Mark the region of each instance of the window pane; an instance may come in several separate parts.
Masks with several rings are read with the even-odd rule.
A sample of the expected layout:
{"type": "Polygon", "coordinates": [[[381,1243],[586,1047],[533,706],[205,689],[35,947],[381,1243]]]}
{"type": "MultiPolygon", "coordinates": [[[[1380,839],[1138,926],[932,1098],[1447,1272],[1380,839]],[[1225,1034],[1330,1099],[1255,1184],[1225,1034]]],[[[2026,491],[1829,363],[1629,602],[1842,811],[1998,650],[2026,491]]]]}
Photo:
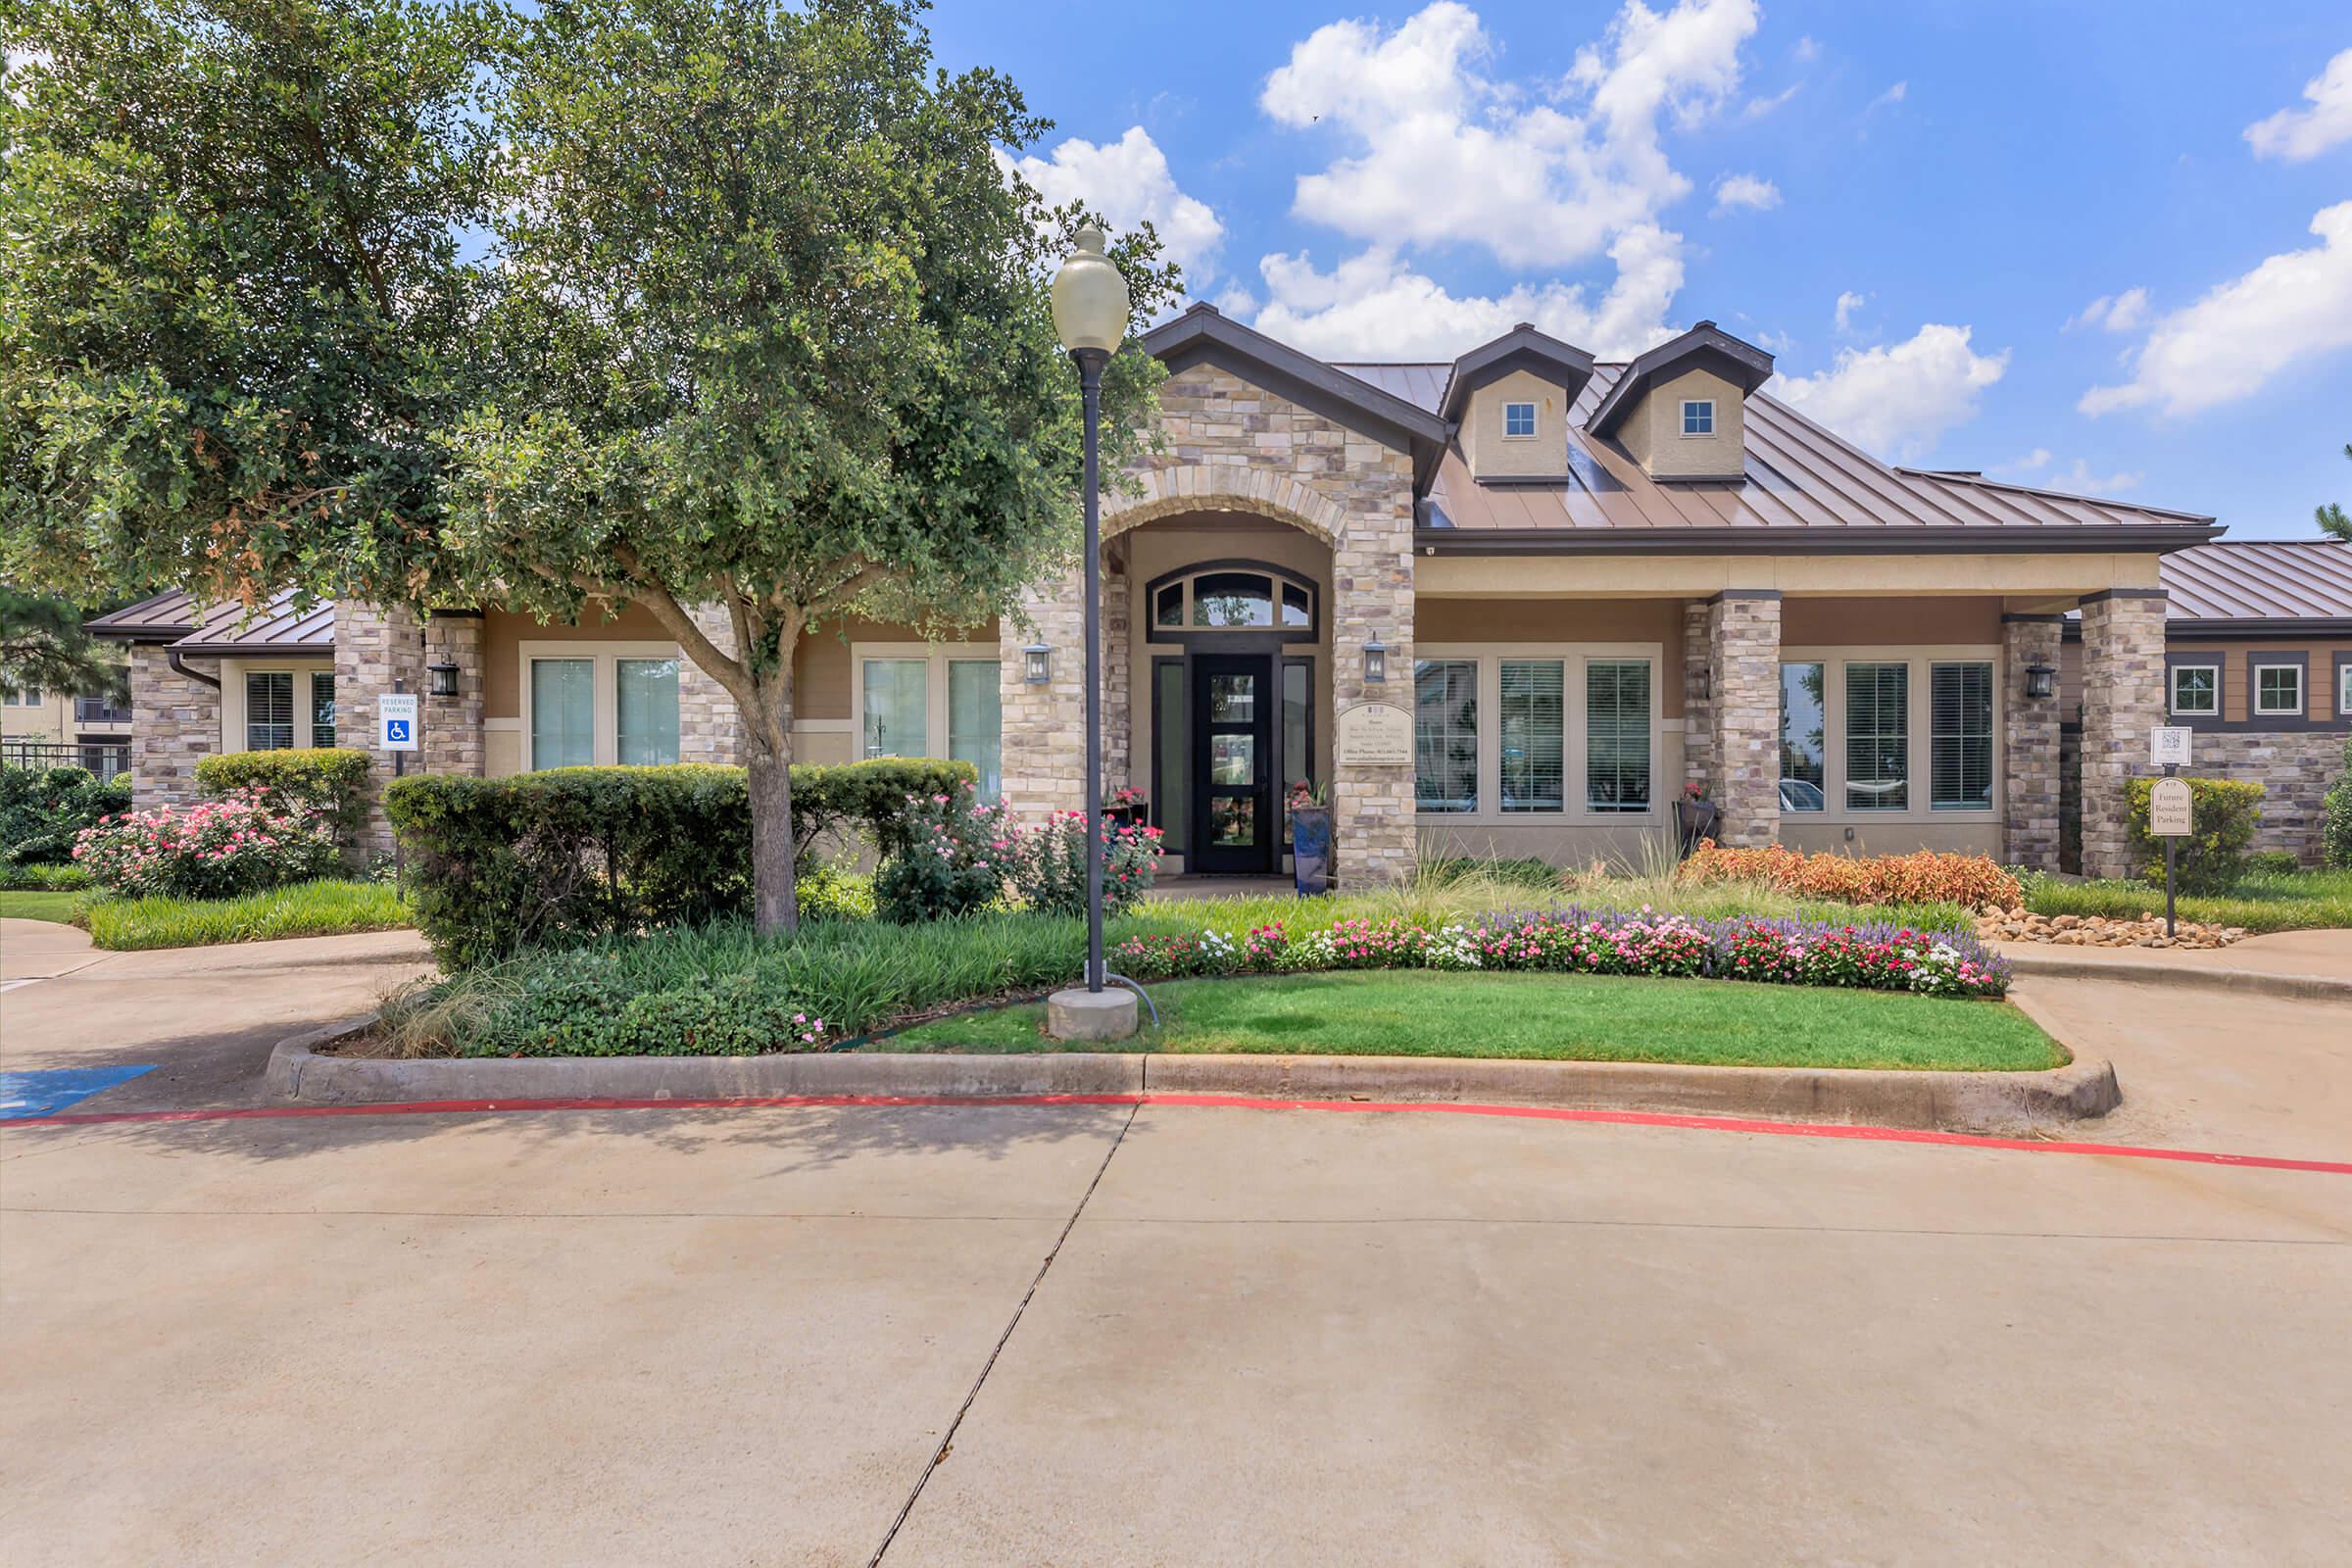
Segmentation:
{"type": "Polygon", "coordinates": [[[1154,736],[1154,802],[1157,823],[1163,830],[1163,847],[1173,853],[1182,853],[1189,838],[1190,718],[1182,662],[1171,660],[1155,663],[1157,698],[1154,736]]]}
{"type": "Polygon", "coordinates": [[[1208,719],[1216,723],[1251,723],[1255,717],[1256,675],[1250,674],[1214,674],[1209,677],[1208,719]]]}
{"type": "Polygon", "coordinates": [[[1209,783],[1222,786],[1248,786],[1256,783],[1255,736],[1246,733],[1212,735],[1209,739],[1209,783]]]}
{"type": "Polygon", "coordinates": [[[1561,661],[1505,661],[1499,668],[1500,796],[1503,812],[1564,810],[1564,666],[1561,661]]]}
{"type": "Polygon", "coordinates": [[[2186,714],[2210,714],[2218,711],[2218,691],[2217,670],[2207,666],[2180,666],[2173,670],[2173,711],[2186,714]]]}
{"type": "Polygon", "coordinates": [[[1905,809],[1908,803],[1908,665],[1900,662],[1845,664],[1846,751],[1846,804],[1849,810],[1905,809]]]}
{"type": "Polygon", "coordinates": [[[1469,813],[1477,808],[1477,663],[1471,661],[1416,661],[1416,807],[1421,812],[1469,813]]]}
{"type": "Polygon", "coordinates": [[[2256,669],[2256,707],[2258,711],[2269,713],[2299,713],[2303,708],[2301,688],[2302,668],[2294,665],[2267,665],[2256,669]]]}
{"type": "Polygon", "coordinates": [[[1532,437],[1536,432],[1535,405],[1531,403],[1507,403],[1504,410],[1505,417],[1505,435],[1513,437],[1532,437]]]}
{"type": "Polygon", "coordinates": [[[1272,580],[1259,573],[1218,572],[1202,574],[1194,580],[1193,591],[1194,606],[1193,624],[1200,627],[1261,627],[1273,625],[1272,580]]]}
{"type": "Polygon", "coordinates": [[[978,794],[983,801],[996,801],[1002,794],[1001,701],[1001,666],[997,661],[949,661],[949,752],[951,759],[972,762],[979,771],[978,794]]]}
{"type": "Polygon", "coordinates": [[[1691,435],[1711,434],[1713,429],[1713,404],[1709,401],[1688,401],[1683,404],[1684,433],[1691,435]]]}
{"type": "Polygon", "coordinates": [[[1993,737],[1993,676],[1990,662],[1934,663],[1931,668],[1931,737],[1932,808],[1938,809],[1990,809],[1992,803],[1993,737]]]}
{"type": "Polygon", "coordinates": [[[2338,686],[2337,712],[2343,716],[2352,716],[2352,663],[2337,666],[2338,686]]]}
{"type": "Polygon", "coordinates": [[[1825,665],[1819,662],[1794,662],[1782,665],[1780,801],[1783,811],[1821,811],[1826,809],[1826,753],[1825,665]]]}
{"type": "Polygon", "coordinates": [[[922,757],[928,744],[927,681],[929,663],[924,660],[868,660],[863,662],[862,757],[922,757]]]}
{"type": "MultiPolygon", "coordinates": [[[[1301,660],[1289,660],[1282,665],[1281,712],[1282,736],[1281,765],[1286,776],[1282,784],[1313,779],[1316,773],[1311,742],[1312,727],[1311,663],[1301,660]]],[[[1287,810],[1284,821],[1284,841],[1287,846],[1290,836],[1287,810]]]]}
{"type": "Polygon", "coordinates": [[[678,662],[674,659],[659,660],[616,660],[616,754],[618,762],[627,765],[659,765],[675,763],[679,759],[678,662]]]}
{"type": "Polygon", "coordinates": [[[294,745],[293,674],[289,671],[250,672],[246,678],[246,699],[247,750],[288,749],[294,745]]]}
{"type": "Polygon", "coordinates": [[[1157,591],[1154,612],[1154,625],[1161,627],[1181,627],[1183,623],[1183,583],[1169,583],[1157,591]]]}
{"type": "Polygon", "coordinates": [[[311,677],[312,708],[311,720],[312,737],[310,743],[313,747],[331,748],[336,744],[335,698],[334,676],[330,673],[314,672],[311,677]]]}
{"type": "Polygon", "coordinates": [[[531,715],[532,768],[539,769],[590,764],[593,760],[593,661],[585,659],[538,659],[531,662],[531,715]]]}
{"type": "Polygon", "coordinates": [[[1647,661],[1592,661],[1587,663],[1587,776],[1588,809],[1596,812],[1646,812],[1650,804],[1650,669],[1647,661]]]}
{"type": "Polygon", "coordinates": [[[1307,590],[1302,586],[1285,583],[1282,588],[1282,625],[1291,628],[1304,628],[1311,625],[1311,601],[1307,590]]]}

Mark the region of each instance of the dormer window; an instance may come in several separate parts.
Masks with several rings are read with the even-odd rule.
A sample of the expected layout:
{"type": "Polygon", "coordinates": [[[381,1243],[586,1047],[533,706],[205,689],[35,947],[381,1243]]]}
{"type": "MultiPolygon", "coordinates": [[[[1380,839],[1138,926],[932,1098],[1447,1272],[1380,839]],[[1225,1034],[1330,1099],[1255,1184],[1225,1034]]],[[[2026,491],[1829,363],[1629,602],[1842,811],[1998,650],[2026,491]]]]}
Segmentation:
{"type": "Polygon", "coordinates": [[[1534,438],[1537,433],[1537,416],[1535,402],[1506,402],[1503,406],[1503,432],[1506,438],[1534,438]]]}
{"type": "Polygon", "coordinates": [[[1686,436],[1711,436],[1715,430],[1715,404],[1712,399],[1702,400],[1685,400],[1682,404],[1682,433],[1686,436]]]}

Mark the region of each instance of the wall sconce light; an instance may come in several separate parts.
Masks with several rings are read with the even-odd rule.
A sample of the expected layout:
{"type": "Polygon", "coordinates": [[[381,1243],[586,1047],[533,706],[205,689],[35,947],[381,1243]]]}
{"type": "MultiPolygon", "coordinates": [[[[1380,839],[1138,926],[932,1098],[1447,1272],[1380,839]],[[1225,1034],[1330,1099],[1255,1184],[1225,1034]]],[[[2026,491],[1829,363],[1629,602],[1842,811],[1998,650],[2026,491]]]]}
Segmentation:
{"type": "Polygon", "coordinates": [[[1712,694],[1711,669],[1702,665],[1697,669],[1695,682],[1697,699],[1702,702],[1710,701],[1712,694]]]}
{"type": "Polygon", "coordinates": [[[2053,667],[2036,659],[2028,665],[2025,671],[2027,697],[2034,699],[2047,699],[2055,695],[2057,670],[2053,667]]]}
{"type": "Polygon", "coordinates": [[[459,696],[459,665],[454,662],[433,662],[426,666],[429,678],[428,693],[431,697],[440,698],[459,696]]]}
{"type": "Polygon", "coordinates": [[[1366,685],[1384,685],[1386,678],[1386,646],[1375,635],[1363,645],[1363,680],[1366,685]]]}
{"type": "Polygon", "coordinates": [[[1049,645],[1034,642],[1023,649],[1025,682],[1031,684],[1044,684],[1050,680],[1052,651],[1049,645]]]}

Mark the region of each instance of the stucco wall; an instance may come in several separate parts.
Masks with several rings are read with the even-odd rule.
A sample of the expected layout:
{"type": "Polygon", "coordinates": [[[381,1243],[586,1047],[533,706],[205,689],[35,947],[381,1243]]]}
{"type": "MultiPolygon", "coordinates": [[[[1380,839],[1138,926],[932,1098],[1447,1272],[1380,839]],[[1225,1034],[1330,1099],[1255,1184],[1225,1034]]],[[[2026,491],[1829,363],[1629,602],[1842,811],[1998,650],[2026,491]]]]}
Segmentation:
{"type": "Polygon", "coordinates": [[[1708,370],[1693,369],[1652,387],[1618,428],[1618,440],[1651,475],[1661,477],[1731,477],[1744,472],[1743,399],[1739,387],[1708,370]],[[1707,436],[1686,436],[1682,430],[1682,403],[1688,399],[1711,399],[1714,403],[1714,432],[1707,436]]]}
{"type": "Polygon", "coordinates": [[[1474,476],[1551,476],[1566,471],[1566,398],[1561,388],[1526,369],[1511,372],[1472,393],[1459,435],[1464,457],[1474,476]],[[1503,405],[1517,401],[1535,404],[1536,429],[1533,437],[1511,437],[1504,434],[1503,405]]]}

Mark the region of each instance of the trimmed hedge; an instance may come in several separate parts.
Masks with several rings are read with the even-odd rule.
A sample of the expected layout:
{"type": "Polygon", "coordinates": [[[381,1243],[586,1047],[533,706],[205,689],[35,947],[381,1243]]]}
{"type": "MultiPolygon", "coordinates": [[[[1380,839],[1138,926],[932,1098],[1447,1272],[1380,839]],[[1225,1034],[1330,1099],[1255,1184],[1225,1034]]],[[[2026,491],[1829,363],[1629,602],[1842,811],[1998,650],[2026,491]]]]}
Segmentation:
{"type": "Polygon", "coordinates": [[[2342,771],[2325,797],[2322,847],[2323,863],[2329,868],[2352,869],[2352,736],[2347,736],[2343,749],[2342,771]]]}
{"type": "Polygon", "coordinates": [[[0,861],[15,865],[67,865],[77,834],[108,816],[129,810],[132,792],[127,774],[104,783],[81,767],[64,766],[34,769],[0,769],[0,861]]]}
{"type": "MultiPolygon", "coordinates": [[[[742,767],[681,763],[669,766],[565,768],[494,779],[424,774],[396,781],[385,791],[386,810],[410,858],[411,897],[416,920],[444,966],[453,969],[494,961],[530,947],[580,942],[611,934],[747,915],[752,904],[749,776],[742,767]]],[[[977,773],[969,762],[891,759],[834,766],[794,766],[793,836],[802,854],[824,833],[862,830],[888,855],[904,845],[906,795],[936,795],[973,783],[977,773]]]]}
{"type": "Polygon", "coordinates": [[[321,814],[338,845],[352,846],[365,820],[365,792],[370,765],[369,753],[356,748],[289,748],[207,756],[198,760],[195,771],[197,783],[209,796],[224,797],[244,789],[265,788],[276,798],[309,808],[321,814]]]}
{"type": "MultiPolygon", "coordinates": [[[[2226,893],[2247,873],[2252,843],[2260,824],[2266,789],[2261,783],[2227,779],[2187,777],[2192,797],[2192,835],[2179,840],[2175,881],[2178,891],[2200,894],[2226,893]]],[[[2129,831],[2133,859],[2145,880],[2161,888],[2165,877],[2165,842],[2148,834],[2148,815],[2153,779],[2135,778],[2128,786],[2129,831]]]]}

